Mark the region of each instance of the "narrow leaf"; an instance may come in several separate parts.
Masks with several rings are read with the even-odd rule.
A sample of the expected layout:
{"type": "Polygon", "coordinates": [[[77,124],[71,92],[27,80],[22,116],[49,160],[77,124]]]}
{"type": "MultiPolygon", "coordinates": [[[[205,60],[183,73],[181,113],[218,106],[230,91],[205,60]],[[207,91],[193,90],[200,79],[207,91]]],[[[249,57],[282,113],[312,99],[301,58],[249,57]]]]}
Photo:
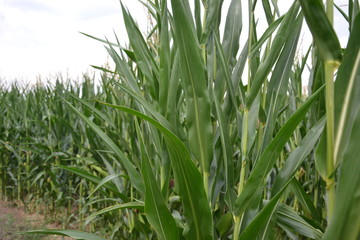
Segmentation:
{"type": "Polygon", "coordinates": [[[128,202],[126,203],[113,205],[93,213],[89,216],[86,219],[85,225],[92,221],[94,219],[98,216],[105,213],[111,212],[116,210],[133,208],[136,209],[143,211],[144,207],[144,205],[143,203],[135,202],[128,202]]]}
{"type": "Polygon", "coordinates": [[[56,235],[65,236],[70,237],[77,240],[106,240],[106,239],[99,237],[93,234],[83,232],[72,230],[67,230],[49,229],[46,229],[42,230],[33,230],[25,232],[23,233],[30,234],[37,234],[56,235]]]}
{"type": "Polygon", "coordinates": [[[294,175],[296,171],[301,165],[305,159],[310,153],[314,148],[322,132],[326,121],[324,116],[313,128],[309,130],[307,134],[302,140],[295,150],[291,152],[289,156],[286,160],[284,165],[279,172],[275,180],[272,190],[272,194],[276,194],[287,181],[294,175]]]}
{"type": "Polygon", "coordinates": [[[271,169],[284,146],[295,129],[305,116],[307,112],[310,108],[316,99],[319,94],[325,88],[323,87],[318,90],[318,91],[308,98],[306,102],[289,118],[279,131],[275,137],[270,143],[261,156],[252,170],[250,175],[245,185],[243,190],[238,197],[235,203],[234,208],[234,214],[238,216],[245,211],[250,204],[253,198],[257,192],[261,191],[263,183],[267,175],[271,169]]]}
{"type": "Polygon", "coordinates": [[[120,149],[109,136],[104,133],[100,128],[90,120],[70,103],[64,99],[62,100],[68,105],[71,110],[75,113],[83,120],[84,120],[91,129],[96,132],[99,137],[107,144],[110,149],[114,151],[114,152],[118,157],[121,163],[122,163],[130,178],[131,182],[134,186],[140,193],[144,193],[144,187],[140,175],[137,171],[135,167],[120,149]]]}
{"type": "Polygon", "coordinates": [[[289,180],[289,182],[285,184],[283,188],[268,202],[265,206],[256,216],[251,222],[244,230],[240,236],[240,240],[256,239],[259,235],[259,233],[265,228],[266,230],[268,224],[270,223],[270,220],[273,214],[275,213],[277,204],[284,191],[290,182],[289,180]]]}
{"type": "Polygon", "coordinates": [[[323,234],[320,230],[315,228],[298,215],[293,209],[288,206],[284,204],[279,204],[277,211],[277,221],[282,225],[284,225],[288,227],[294,231],[306,237],[313,239],[322,239],[323,235],[323,234]]]}

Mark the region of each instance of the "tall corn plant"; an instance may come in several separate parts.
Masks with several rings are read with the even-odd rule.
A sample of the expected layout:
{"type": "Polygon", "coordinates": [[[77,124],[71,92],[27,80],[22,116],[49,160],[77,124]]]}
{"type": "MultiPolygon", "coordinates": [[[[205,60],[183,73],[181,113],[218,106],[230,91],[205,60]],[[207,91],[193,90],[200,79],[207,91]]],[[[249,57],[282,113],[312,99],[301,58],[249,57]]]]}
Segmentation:
{"type": "MultiPolygon", "coordinates": [[[[79,165],[80,159],[87,157],[91,160],[92,153],[85,138],[85,126],[65,105],[61,98],[65,92],[80,96],[90,98],[97,94],[97,99],[101,99],[101,93],[95,93],[91,88],[91,80],[85,79],[84,83],[80,86],[59,81],[52,85],[19,86],[15,85],[1,88],[1,110],[2,114],[1,121],[0,150],[1,157],[0,166],[1,199],[8,200],[15,200],[19,204],[23,203],[26,210],[31,211],[41,212],[46,216],[61,222],[65,226],[74,219],[73,205],[77,204],[80,213],[75,214],[80,217],[88,213],[82,213],[82,205],[77,203],[83,201],[85,195],[90,194],[91,183],[82,184],[83,180],[69,175],[67,171],[56,168],[60,164],[70,166],[79,165]],[[79,197],[74,191],[80,188],[84,189],[79,197]],[[73,157],[77,161],[72,161],[73,157]]],[[[102,179],[105,175],[93,168],[97,161],[93,160],[84,165],[81,161],[82,168],[98,174],[102,179]]],[[[80,103],[67,99],[80,108],[80,103]]],[[[105,207],[101,202],[98,206],[105,207]]]]}
{"type": "MultiPolygon", "coordinates": [[[[332,26],[333,2],[328,0],[325,8],[320,0],[295,1],[285,15],[280,15],[276,1],[248,1],[248,11],[243,10],[241,1],[232,0],[226,16],[222,20],[223,1],[195,0],[192,5],[187,1],[154,1],[142,2],[155,22],[148,36],[144,37],[133,18],[122,3],[121,7],[130,45],[127,49],[119,44],[100,39],[116,65],[115,71],[103,70],[105,101],[99,100],[103,112],[79,98],[73,97],[93,112],[96,119],[118,128],[117,135],[100,126],[69,101],[63,100],[97,135],[111,152],[101,154],[109,175],[99,184],[97,189],[112,181],[124,196],[119,204],[99,211],[93,216],[114,210],[136,208],[139,212],[133,219],[137,224],[128,230],[138,239],[279,239],[287,237],[293,239],[358,239],[360,219],[356,213],[359,208],[360,168],[356,145],[359,136],[357,123],[359,116],[357,104],[360,56],[359,43],[360,22],[358,1],[349,1],[349,14],[341,12],[349,24],[350,36],[346,49],[342,51],[336,34],[332,26]],[[313,35],[314,43],[304,57],[296,63],[295,59],[304,18],[313,35]],[[257,10],[264,11],[268,27],[259,38],[257,26],[257,10]],[[308,96],[303,94],[303,72],[311,60],[308,96]],[[249,19],[248,33],[241,32],[244,15],[249,19]],[[130,182],[124,181],[114,174],[125,174],[130,182]],[[111,160],[118,170],[105,164],[111,160]],[[241,33],[248,41],[240,43],[241,33]],[[225,22],[224,28],[220,27],[221,20],[225,22]]],[[[72,232],[47,232],[75,236],[72,232]]],[[[77,233],[77,239],[86,239],[77,233]]]]}

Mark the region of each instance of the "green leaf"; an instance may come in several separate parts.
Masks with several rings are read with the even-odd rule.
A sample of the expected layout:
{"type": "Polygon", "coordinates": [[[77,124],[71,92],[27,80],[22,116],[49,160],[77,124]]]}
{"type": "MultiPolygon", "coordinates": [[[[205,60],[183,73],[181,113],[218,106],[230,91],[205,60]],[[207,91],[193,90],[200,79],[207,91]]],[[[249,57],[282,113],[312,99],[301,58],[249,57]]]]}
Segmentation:
{"type": "Polygon", "coordinates": [[[209,0],[207,4],[207,9],[205,24],[201,38],[201,39],[200,43],[204,45],[207,43],[209,36],[211,32],[218,28],[221,11],[222,4],[223,0],[219,0],[213,1],[215,0],[209,0]]]}
{"type": "MultiPolygon", "coordinates": [[[[104,43],[109,44],[114,47],[118,47],[124,51],[130,59],[136,62],[136,59],[134,53],[130,50],[120,46],[119,44],[114,43],[110,43],[109,41],[101,39],[91,35],[81,32],[80,33],[86,36],[101,42],[104,43]]],[[[108,72],[108,69],[101,68],[101,70],[107,70],[108,72]]],[[[97,66],[96,68],[98,68],[97,66]]]]}
{"type": "Polygon", "coordinates": [[[107,115],[106,115],[94,106],[92,105],[88,102],[70,93],[68,94],[75,99],[80,102],[85,106],[90,109],[91,109],[92,112],[97,115],[97,116],[111,125],[111,127],[116,128],[114,124],[107,115]]]}
{"type": "Polygon", "coordinates": [[[259,235],[259,234],[264,228],[267,229],[270,223],[271,218],[275,212],[278,202],[284,191],[290,182],[289,180],[284,186],[264,207],[256,216],[251,222],[243,231],[239,239],[242,240],[255,239],[260,236],[259,235]]]}
{"type": "Polygon", "coordinates": [[[247,107],[249,108],[253,102],[263,83],[273,67],[279,55],[284,44],[288,37],[292,32],[294,24],[299,8],[297,1],[295,1],[293,5],[289,11],[285,15],[280,27],[279,28],[271,46],[269,53],[264,60],[260,64],[256,72],[251,84],[251,88],[247,95],[246,102],[247,107]]]}
{"type": "Polygon", "coordinates": [[[342,56],[340,44],[335,32],[327,16],[323,5],[321,0],[299,0],[301,7],[307,23],[314,38],[317,47],[324,61],[332,61],[335,63],[340,64],[342,56]]]}
{"type": "MultiPolygon", "coordinates": [[[[356,115],[359,109],[360,93],[360,43],[358,40],[360,36],[360,17],[358,16],[355,20],[352,32],[351,31],[349,42],[344,54],[343,61],[339,68],[335,84],[335,104],[334,108],[335,118],[335,132],[334,153],[335,169],[342,162],[344,153],[346,152],[356,115]]],[[[324,132],[316,152],[316,167],[323,178],[327,178],[334,173],[327,170],[326,157],[326,133],[324,132]]]]}
{"type": "Polygon", "coordinates": [[[131,114],[151,123],[163,133],[170,156],[171,163],[175,179],[175,187],[183,203],[184,213],[186,221],[186,226],[183,234],[186,239],[212,239],[213,229],[212,216],[210,207],[207,198],[202,177],[199,171],[191,159],[189,151],[179,138],[165,127],[155,120],[135,110],[125,107],[103,103],[112,107],[131,114]]]}
{"type": "Polygon", "coordinates": [[[220,218],[216,225],[216,228],[217,230],[220,234],[220,236],[224,237],[229,230],[230,230],[232,226],[232,222],[233,220],[231,212],[226,212],[228,213],[222,214],[220,218]]]}
{"type": "MultiPolygon", "coordinates": [[[[234,94],[235,90],[229,89],[229,87],[236,89],[232,84],[228,84],[231,82],[230,77],[232,70],[236,63],[236,58],[238,51],[239,47],[240,35],[242,28],[242,12],[241,1],[236,0],[232,0],[229,6],[228,12],[226,16],[226,20],[223,35],[224,36],[221,45],[219,39],[218,34],[216,31],[212,35],[215,41],[217,50],[220,54],[220,62],[222,67],[218,68],[216,72],[216,76],[215,85],[216,95],[220,102],[224,95],[225,86],[227,86],[232,98],[236,95],[234,94]],[[225,74],[226,81],[224,81],[224,76],[225,74]]],[[[234,102],[234,99],[231,100],[234,102]]]]}
{"type": "Polygon", "coordinates": [[[37,234],[56,235],[65,236],[73,238],[77,240],[106,240],[106,239],[99,237],[93,234],[72,230],[65,230],[49,229],[45,229],[43,230],[33,230],[25,232],[23,233],[28,234],[37,234]]]}
{"type": "Polygon", "coordinates": [[[198,40],[200,41],[202,33],[202,28],[201,17],[202,19],[201,13],[200,0],[194,0],[194,14],[196,29],[198,40]]]}
{"type": "Polygon", "coordinates": [[[265,109],[267,114],[266,127],[265,125],[264,136],[262,145],[263,147],[267,146],[273,137],[278,114],[281,110],[282,104],[288,96],[288,91],[289,81],[292,65],[293,67],[294,58],[297,48],[299,38],[301,31],[301,29],[303,18],[301,14],[295,21],[292,30],[284,44],[282,51],[272,73],[271,79],[267,86],[266,101],[265,109]]]}
{"type": "MultiPolygon", "coordinates": [[[[235,106],[236,107],[238,105],[236,99],[234,87],[232,83],[229,71],[229,66],[228,68],[229,63],[226,60],[224,54],[223,49],[216,35],[214,35],[214,40],[216,48],[217,49],[220,61],[222,73],[224,75],[221,77],[221,81],[223,81],[225,77],[225,83],[226,81],[228,93],[230,96],[231,101],[234,107],[235,106]]],[[[220,88],[215,83],[215,90],[214,90],[218,99],[222,99],[220,98],[225,93],[219,91],[220,88]]]]}
{"type": "Polygon", "coordinates": [[[180,125],[179,120],[178,102],[179,98],[178,93],[179,88],[180,90],[180,85],[179,81],[181,69],[180,71],[180,56],[178,51],[176,51],[173,64],[171,71],[170,83],[169,84],[170,88],[168,90],[168,94],[167,111],[167,115],[166,117],[169,121],[175,127],[173,128],[177,130],[178,125],[180,125]]]}
{"type": "Polygon", "coordinates": [[[242,10],[241,1],[236,0],[232,0],[229,6],[228,12],[227,13],[222,42],[222,46],[224,51],[224,54],[226,61],[230,67],[234,66],[236,62],[236,58],[239,48],[239,41],[243,23],[242,22],[242,10]]]}
{"type": "Polygon", "coordinates": [[[338,165],[342,160],[345,151],[348,144],[357,112],[360,107],[360,40],[360,15],[358,15],[355,20],[347,47],[344,54],[343,61],[338,71],[335,84],[335,104],[334,108],[335,116],[335,140],[334,145],[335,165],[338,165]]]}
{"type": "Polygon", "coordinates": [[[190,7],[188,1],[171,0],[175,29],[175,39],[180,55],[180,60],[182,68],[182,78],[184,85],[184,89],[186,96],[186,123],[188,128],[189,136],[188,135],[190,150],[194,155],[196,160],[200,163],[202,169],[205,175],[204,178],[206,180],[210,171],[212,128],[210,114],[210,102],[203,62],[201,58],[199,45],[192,20],[190,7]]]}
{"type": "Polygon", "coordinates": [[[223,158],[222,156],[225,174],[225,185],[226,191],[233,186],[234,177],[233,170],[234,165],[233,164],[232,157],[233,153],[232,151],[229,133],[224,114],[222,111],[219,101],[214,95],[214,92],[212,92],[212,96],[215,104],[215,112],[216,114],[219,127],[220,138],[222,151],[223,158]]]}
{"type": "Polygon", "coordinates": [[[85,225],[86,225],[98,216],[102,214],[117,210],[123,209],[127,209],[131,208],[138,209],[142,211],[143,211],[144,207],[144,204],[139,202],[128,202],[126,203],[113,205],[105,208],[93,213],[89,216],[86,218],[85,225]]]}
{"type": "Polygon", "coordinates": [[[298,180],[294,179],[293,180],[291,183],[291,186],[294,194],[306,213],[311,214],[313,218],[317,220],[319,223],[321,220],[321,219],[317,212],[317,211],[312,201],[305,191],[303,187],[299,182],[298,180]]]}
{"type": "Polygon", "coordinates": [[[344,159],[341,166],[340,175],[337,187],[335,202],[334,213],[330,221],[328,228],[326,229],[324,239],[327,240],[338,240],[345,239],[354,240],[359,239],[360,235],[360,214],[359,216],[360,208],[360,163],[359,159],[360,153],[360,149],[357,141],[360,139],[360,111],[358,111],[354,124],[347,150],[344,155],[344,159]]]}
{"type": "Polygon", "coordinates": [[[124,175],[118,174],[114,175],[110,175],[105,177],[105,178],[101,180],[92,192],[88,195],[87,199],[89,198],[97,191],[107,183],[121,176],[125,176],[124,175]]]}
{"type": "MultiPolygon", "coordinates": [[[[127,63],[127,62],[120,58],[120,57],[117,52],[113,49],[111,45],[109,45],[108,52],[113,59],[116,64],[117,70],[120,74],[124,75],[124,79],[129,87],[131,88],[131,90],[135,92],[140,98],[145,100],[139,87],[135,75],[134,77],[134,73],[127,63]]],[[[157,149],[161,149],[160,144],[160,142],[158,134],[150,125],[149,128],[150,133],[151,131],[151,136],[155,145],[157,149]]],[[[144,113],[146,113],[146,111],[144,107],[140,104],[138,104],[138,108],[144,113]]],[[[125,84],[121,83],[114,83],[119,86],[123,88],[125,84]]],[[[162,114],[156,113],[160,116],[162,114]]]]}
{"type": "Polygon", "coordinates": [[[262,4],[266,18],[267,19],[267,23],[270,25],[273,21],[273,14],[271,9],[270,4],[268,0],[262,0],[262,4]]]}
{"type": "Polygon", "coordinates": [[[56,167],[66,170],[90,181],[94,183],[102,186],[119,196],[122,200],[126,202],[128,201],[127,197],[123,194],[119,192],[119,191],[113,183],[109,182],[104,182],[103,179],[100,178],[82,169],[80,169],[76,167],[62,166],[60,165],[56,167]]]}
{"type": "Polygon", "coordinates": [[[287,226],[287,227],[295,232],[312,239],[322,239],[323,235],[323,234],[320,230],[315,228],[307,222],[301,217],[291,208],[288,206],[284,204],[279,204],[278,208],[277,209],[277,220],[279,224],[287,226]]]}
{"type": "Polygon", "coordinates": [[[95,124],[90,120],[70,103],[64,99],[62,100],[68,105],[70,109],[80,117],[92,130],[96,132],[99,137],[106,143],[111,150],[115,153],[127,172],[133,185],[140,193],[144,193],[144,187],[140,175],[137,171],[135,167],[120,149],[108,135],[95,124]]]}
{"type": "Polygon", "coordinates": [[[326,119],[323,117],[308,131],[306,136],[302,140],[295,150],[291,152],[289,156],[286,160],[285,163],[279,172],[275,180],[272,190],[272,194],[276,194],[281,188],[283,184],[284,184],[294,175],[296,171],[301,165],[306,158],[314,148],[320,136],[323,131],[326,119]]]}
{"type": "MultiPolygon", "coordinates": [[[[337,133],[344,131],[339,139],[341,147],[342,160],[340,163],[340,171],[335,200],[334,214],[330,221],[328,228],[326,229],[324,239],[334,240],[347,239],[352,240],[359,239],[360,235],[360,203],[360,163],[359,159],[360,153],[358,142],[360,138],[360,116],[359,105],[354,103],[358,98],[360,76],[359,65],[360,58],[359,43],[358,39],[360,26],[360,14],[355,19],[348,46],[344,55],[344,60],[341,67],[345,68],[339,72],[336,84],[339,86],[344,86],[346,90],[335,87],[337,93],[340,99],[344,97],[343,107],[348,110],[341,111],[340,119],[344,118],[342,121],[347,124],[342,127],[349,128],[349,130],[341,129],[337,128],[337,133]],[[348,80],[343,78],[349,76],[348,80]],[[347,94],[342,95],[344,92],[347,94]],[[343,85],[343,83],[349,82],[343,85]]],[[[336,138],[340,137],[336,134],[336,138]]],[[[343,126],[340,124],[338,127],[343,126]]]]}
{"type": "Polygon", "coordinates": [[[168,239],[179,239],[179,235],[176,223],[174,219],[166,205],[153,173],[149,162],[149,158],[145,148],[144,138],[137,123],[136,126],[142,154],[142,167],[141,171],[145,185],[145,214],[147,218],[151,225],[155,230],[159,239],[167,240],[168,239]]]}
{"type": "Polygon", "coordinates": [[[140,95],[128,88],[122,85],[120,85],[118,86],[130,95],[135,99],[142,105],[144,110],[145,110],[149,113],[170,131],[173,132],[175,132],[171,123],[169,123],[165,117],[158,112],[156,110],[149,102],[145,100],[143,96],[140,95]]]}
{"type": "Polygon", "coordinates": [[[171,72],[170,65],[171,67],[170,50],[170,39],[168,27],[168,16],[167,1],[163,1],[163,6],[161,19],[160,46],[160,67],[159,90],[159,102],[161,103],[160,107],[162,108],[162,114],[165,115],[167,108],[168,95],[170,79],[171,72]]]}
{"type": "Polygon", "coordinates": [[[324,179],[328,178],[331,174],[327,169],[326,158],[326,131],[324,131],[321,137],[318,145],[315,151],[315,162],[316,168],[322,178],[324,179]]]}
{"type": "Polygon", "coordinates": [[[256,194],[257,193],[262,190],[263,182],[271,169],[284,146],[295,129],[305,116],[307,112],[310,108],[316,99],[319,94],[325,87],[322,87],[310,97],[307,100],[286,122],[281,128],[275,137],[270,143],[264,151],[257,162],[255,166],[252,170],[250,175],[245,185],[243,190],[238,197],[234,205],[234,209],[233,211],[236,216],[238,216],[245,211],[250,204],[256,194]]]}
{"type": "Polygon", "coordinates": [[[252,45],[251,51],[249,54],[249,58],[253,58],[255,54],[259,51],[261,47],[264,43],[273,33],[277,28],[284,18],[284,16],[283,16],[279,18],[270,25],[268,27],[260,38],[256,43],[252,45]]]}
{"type": "Polygon", "coordinates": [[[159,74],[157,65],[146,43],[143,38],[143,37],[134,20],[130,14],[125,8],[121,2],[122,11],[125,25],[131,46],[132,46],[137,61],[136,62],[144,75],[146,76],[149,81],[151,81],[153,87],[157,80],[159,74]],[[155,79],[153,78],[155,74],[155,79]]]}

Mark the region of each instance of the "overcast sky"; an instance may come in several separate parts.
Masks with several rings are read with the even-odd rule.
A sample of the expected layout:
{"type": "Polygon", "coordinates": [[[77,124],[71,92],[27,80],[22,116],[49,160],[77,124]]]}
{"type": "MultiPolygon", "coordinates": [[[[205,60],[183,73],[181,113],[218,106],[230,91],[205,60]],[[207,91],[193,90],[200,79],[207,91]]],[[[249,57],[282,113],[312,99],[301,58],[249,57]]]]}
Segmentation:
{"type": "MultiPolygon", "coordinates": [[[[90,65],[96,65],[100,66],[107,62],[107,55],[102,43],[93,40],[80,34],[80,31],[102,38],[107,37],[114,40],[114,30],[124,44],[127,37],[123,24],[119,0],[0,0],[0,81],[8,81],[18,80],[30,82],[35,82],[37,76],[41,75],[43,79],[58,73],[67,74],[74,79],[90,69],[90,65]]],[[[142,31],[146,33],[147,25],[147,19],[144,7],[137,0],[122,0],[137,21],[142,31]]],[[[341,26],[347,26],[338,13],[335,18],[335,28],[339,31],[343,47],[346,43],[347,29],[341,26]]],[[[293,1],[286,0],[279,0],[280,5],[283,14],[293,1]]],[[[335,1],[345,9],[346,0],[335,1]]],[[[223,11],[227,11],[229,0],[225,0],[223,11]]],[[[243,9],[246,13],[246,1],[244,1],[243,9]]],[[[261,18],[262,10],[256,17],[261,18]]],[[[261,32],[267,25],[263,25],[261,32]]],[[[245,23],[248,17],[244,16],[245,23]]],[[[243,31],[247,31],[245,26],[243,31]]]]}
{"type": "MultiPolygon", "coordinates": [[[[106,36],[110,39],[114,39],[114,30],[118,35],[121,41],[125,42],[126,35],[124,31],[120,5],[118,0],[12,0],[0,0],[0,76],[3,80],[10,81],[16,78],[20,80],[33,80],[38,76],[46,77],[60,72],[64,74],[68,73],[73,78],[90,69],[89,65],[103,65],[107,60],[107,55],[102,43],[91,39],[79,33],[81,31],[102,38],[106,36]]],[[[134,0],[123,1],[132,13],[136,13],[138,21],[142,29],[146,30],[146,16],[143,6],[134,0]]]]}

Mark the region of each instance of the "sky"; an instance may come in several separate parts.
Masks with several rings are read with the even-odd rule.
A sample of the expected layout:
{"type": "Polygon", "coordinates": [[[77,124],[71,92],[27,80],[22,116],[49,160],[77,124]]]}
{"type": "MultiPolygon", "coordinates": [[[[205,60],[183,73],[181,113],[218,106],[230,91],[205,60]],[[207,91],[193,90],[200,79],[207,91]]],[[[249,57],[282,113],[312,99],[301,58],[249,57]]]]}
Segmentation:
{"type": "MultiPolygon", "coordinates": [[[[114,30],[122,43],[126,43],[126,35],[123,24],[119,0],[11,0],[0,0],[0,78],[4,81],[13,81],[14,79],[33,82],[37,77],[47,78],[59,73],[75,78],[92,69],[90,65],[102,66],[108,61],[107,54],[103,46],[104,44],[78,33],[83,32],[101,38],[114,39],[114,30]]],[[[137,13],[137,19],[141,28],[146,30],[147,24],[145,11],[143,6],[137,1],[130,0],[123,1],[132,13],[137,13]]]]}
{"type": "MultiPolygon", "coordinates": [[[[115,32],[124,45],[127,41],[127,35],[123,23],[119,0],[0,0],[0,81],[11,82],[15,80],[35,83],[40,76],[42,80],[50,79],[59,74],[72,79],[80,78],[83,73],[88,72],[92,74],[94,70],[89,65],[101,66],[111,61],[108,57],[102,43],[87,37],[78,32],[83,32],[101,38],[107,38],[113,41],[115,32]]],[[[137,0],[122,0],[138,23],[142,32],[147,32],[148,26],[146,10],[137,0]]],[[[346,45],[347,33],[346,24],[335,9],[335,28],[339,35],[342,46],[346,45]]],[[[258,37],[266,28],[266,21],[260,21],[263,17],[262,9],[259,9],[255,16],[260,19],[258,37]]],[[[285,0],[279,0],[280,12],[284,14],[293,1],[285,0]]],[[[347,0],[334,0],[345,12],[347,0]]],[[[310,43],[309,33],[304,32],[302,39],[305,45],[310,43]]],[[[226,14],[230,0],[224,0],[223,15],[226,14]]],[[[243,31],[247,31],[246,24],[247,17],[244,15],[244,26],[243,31]]],[[[246,0],[242,8],[246,12],[246,0]]],[[[241,39],[241,46],[245,40],[241,39]]]]}

